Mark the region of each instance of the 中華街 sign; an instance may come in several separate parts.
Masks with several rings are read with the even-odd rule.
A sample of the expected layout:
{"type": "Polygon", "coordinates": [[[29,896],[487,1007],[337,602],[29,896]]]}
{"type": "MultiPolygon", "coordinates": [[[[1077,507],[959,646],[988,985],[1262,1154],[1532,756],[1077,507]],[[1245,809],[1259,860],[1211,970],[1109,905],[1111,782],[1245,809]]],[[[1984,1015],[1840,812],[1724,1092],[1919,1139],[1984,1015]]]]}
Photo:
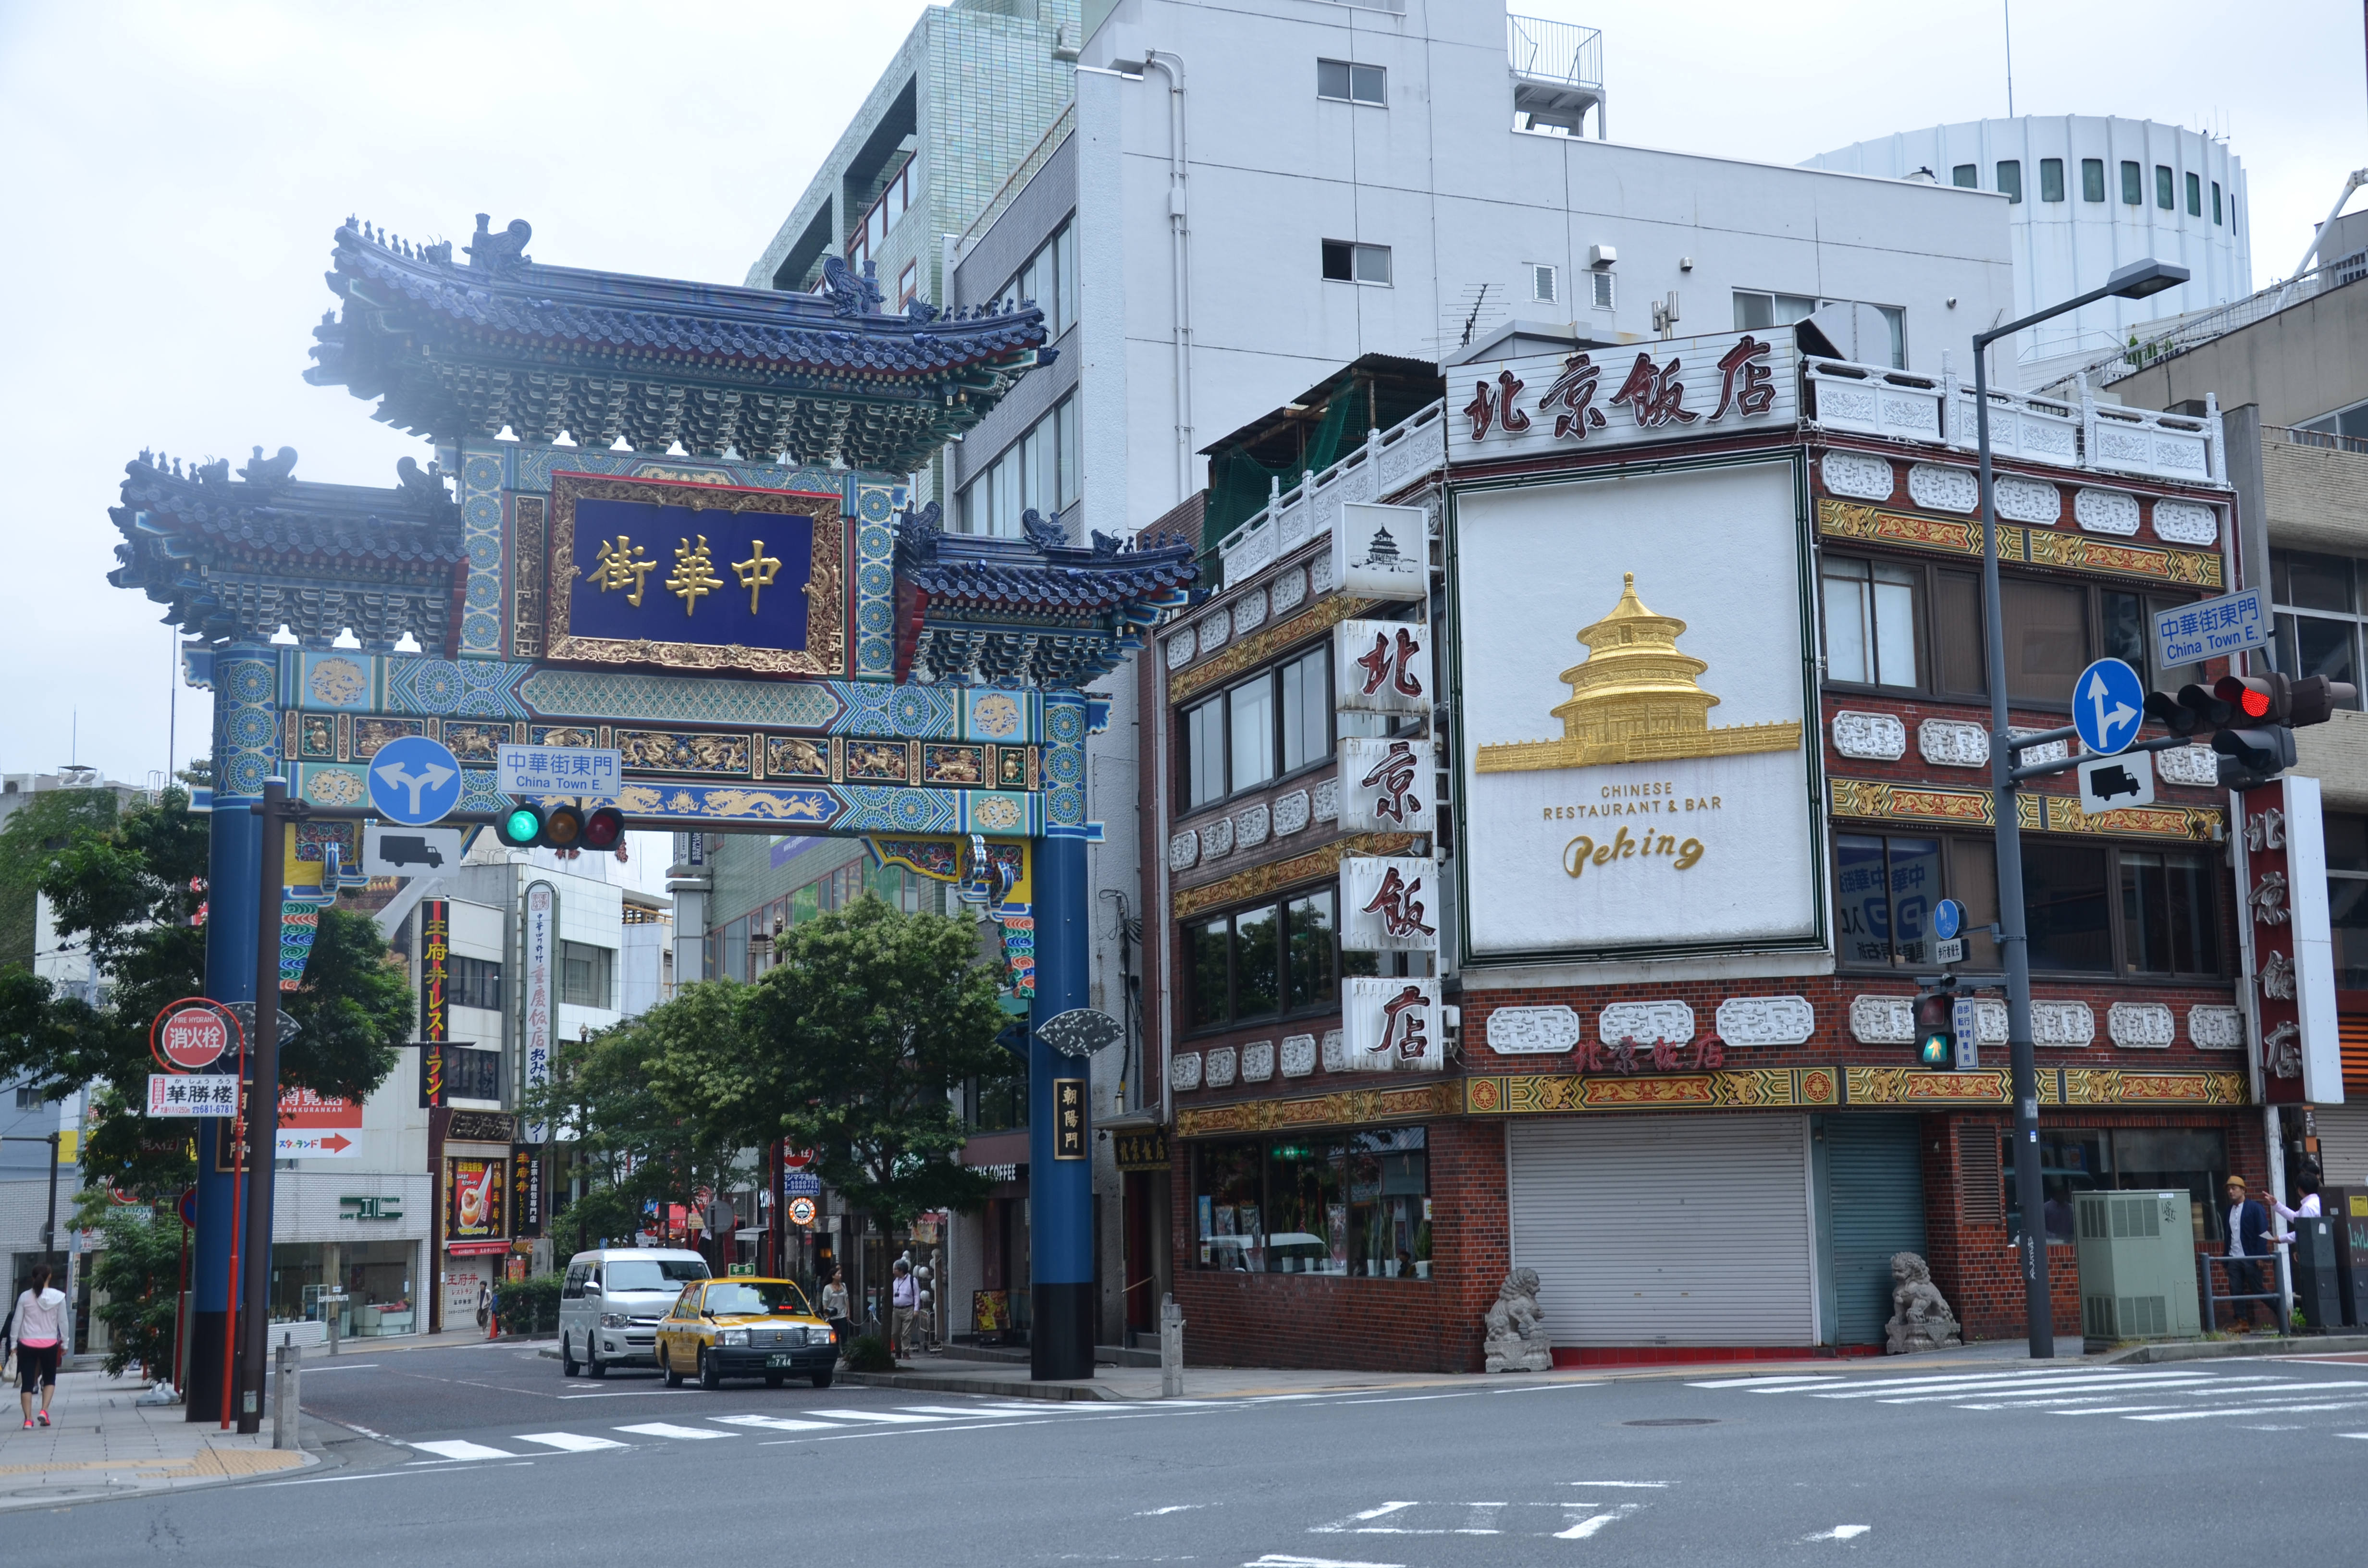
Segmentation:
{"type": "Polygon", "coordinates": [[[1468,951],[1479,960],[1822,944],[1823,874],[1812,807],[1816,736],[1803,593],[1804,543],[1789,460],[1618,478],[1596,478],[1461,492],[1456,498],[1458,744],[1468,951]]]}

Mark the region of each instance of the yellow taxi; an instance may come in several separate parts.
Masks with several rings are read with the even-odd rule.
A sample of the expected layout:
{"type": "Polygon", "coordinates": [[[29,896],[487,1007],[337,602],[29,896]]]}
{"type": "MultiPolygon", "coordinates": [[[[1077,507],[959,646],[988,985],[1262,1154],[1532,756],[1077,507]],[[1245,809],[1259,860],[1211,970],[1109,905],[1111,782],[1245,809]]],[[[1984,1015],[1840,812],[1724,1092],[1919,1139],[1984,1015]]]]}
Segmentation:
{"type": "Polygon", "coordinates": [[[740,1277],[697,1281],[685,1287],[671,1310],[656,1325],[655,1355],[669,1386],[680,1387],[687,1377],[696,1377],[704,1389],[718,1389],[725,1377],[762,1377],[768,1387],[779,1387],[791,1373],[810,1379],[815,1389],[829,1387],[839,1351],[832,1325],[812,1310],[798,1285],[787,1279],[740,1277]]]}

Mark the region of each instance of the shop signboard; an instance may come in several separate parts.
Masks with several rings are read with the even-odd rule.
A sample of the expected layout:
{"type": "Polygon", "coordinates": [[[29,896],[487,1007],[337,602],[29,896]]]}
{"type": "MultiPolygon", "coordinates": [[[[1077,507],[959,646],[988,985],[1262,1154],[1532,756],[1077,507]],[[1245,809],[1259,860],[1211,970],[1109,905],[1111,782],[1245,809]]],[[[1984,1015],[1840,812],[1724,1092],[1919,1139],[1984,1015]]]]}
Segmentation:
{"type": "Polygon", "coordinates": [[[1439,1071],[1444,1064],[1440,985],[1438,978],[1353,977],[1344,981],[1344,1017],[1346,1051],[1349,1071],[1374,1072],[1439,1071]]]}
{"type": "Polygon", "coordinates": [[[504,1158],[448,1157],[446,1161],[446,1204],[444,1234],[449,1242],[466,1243],[501,1240],[507,1238],[507,1162],[504,1158]]]}
{"type": "Polygon", "coordinates": [[[2254,997],[2248,1014],[2263,1104],[2342,1104],[2345,1098],[2329,916],[2320,784],[2317,778],[2288,775],[2242,793],[2242,825],[2236,849],[2241,888],[2246,982],[2254,997]]]}
{"type": "Polygon", "coordinates": [[[1338,742],[1339,826],[1347,833],[1432,833],[1435,828],[1432,802],[1435,751],[1432,741],[1416,737],[1345,738],[1338,742]]]}
{"type": "Polygon", "coordinates": [[[191,1117],[231,1118],[238,1115],[239,1080],[236,1075],[202,1074],[149,1074],[146,1115],[153,1117],[191,1117]]]}
{"type": "Polygon", "coordinates": [[[518,1138],[518,1119],[509,1113],[498,1111],[461,1109],[453,1111],[446,1135],[451,1141],[509,1143],[518,1138]]]}
{"type": "Polygon", "coordinates": [[[1333,579],[1347,594],[1361,598],[1389,601],[1421,600],[1428,593],[1429,518],[1425,507],[1346,502],[1334,524],[1332,542],[1333,579]]]}
{"type": "Polygon", "coordinates": [[[425,1042],[420,1047],[418,1105],[421,1109],[444,1105],[446,1098],[445,1054],[449,1047],[441,1043],[425,1042]]]}
{"type": "Polygon", "coordinates": [[[1818,947],[1827,940],[1813,704],[1814,663],[1803,587],[1805,541],[1792,460],[1778,460],[1474,488],[1456,494],[1452,513],[1458,618],[1459,902],[1468,962],[1818,947]]]}
{"type": "Polygon", "coordinates": [[[1086,1080],[1082,1078],[1057,1078],[1053,1081],[1055,1124],[1054,1128],[1053,1156],[1056,1160],[1083,1160],[1087,1158],[1086,1116],[1086,1080]]]}
{"type": "Polygon", "coordinates": [[[1797,408],[1797,353],[1792,332],[1762,329],[1471,363],[1456,368],[1449,380],[1449,462],[1454,466],[1514,458],[1538,458],[1595,449],[1791,426],[1797,408]]]}
{"type": "Polygon", "coordinates": [[[1429,715],[1433,699],[1430,628],[1423,622],[1352,619],[1336,625],[1334,649],[1335,704],[1339,710],[1429,715]]]}
{"type": "Polygon", "coordinates": [[[1438,861],[1429,857],[1345,857],[1341,862],[1341,946],[1354,951],[1438,950],[1438,861]]]}
{"type": "Polygon", "coordinates": [[[542,1233],[543,1187],[542,1145],[539,1143],[515,1144],[509,1158],[509,1203],[514,1235],[520,1238],[538,1237],[542,1233]]]}
{"type": "Polygon", "coordinates": [[[1165,1129],[1154,1128],[1142,1131],[1112,1132],[1116,1167],[1121,1171],[1163,1171],[1169,1168],[1170,1157],[1165,1129]]]}
{"type": "Polygon", "coordinates": [[[321,1095],[306,1087],[284,1087],[279,1097],[276,1150],[278,1159],[357,1158],[360,1157],[363,1107],[361,1099],[321,1095]]]}
{"type": "MultiPolygon", "coordinates": [[[[521,1006],[523,1087],[529,1101],[548,1082],[556,1023],[553,971],[557,949],[557,892],[549,881],[536,881],[526,890],[523,940],[525,952],[525,989],[521,1006]]],[[[529,1142],[547,1142],[548,1129],[539,1121],[527,1128],[529,1142]]]]}
{"type": "Polygon", "coordinates": [[[447,989],[449,971],[450,908],[448,900],[424,900],[421,904],[421,1040],[439,1043],[450,1039],[450,1014],[447,989]]]}

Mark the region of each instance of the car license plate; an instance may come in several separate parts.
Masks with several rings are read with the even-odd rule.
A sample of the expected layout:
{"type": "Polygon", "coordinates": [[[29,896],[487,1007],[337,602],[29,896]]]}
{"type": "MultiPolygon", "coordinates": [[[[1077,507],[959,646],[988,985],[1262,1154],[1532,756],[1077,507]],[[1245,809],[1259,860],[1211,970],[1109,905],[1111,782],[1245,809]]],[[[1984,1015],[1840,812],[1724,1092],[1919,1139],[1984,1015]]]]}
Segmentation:
{"type": "Polygon", "coordinates": [[[785,1368],[792,1366],[794,1358],[787,1354],[776,1353],[767,1356],[765,1364],[768,1369],[785,1368]]]}

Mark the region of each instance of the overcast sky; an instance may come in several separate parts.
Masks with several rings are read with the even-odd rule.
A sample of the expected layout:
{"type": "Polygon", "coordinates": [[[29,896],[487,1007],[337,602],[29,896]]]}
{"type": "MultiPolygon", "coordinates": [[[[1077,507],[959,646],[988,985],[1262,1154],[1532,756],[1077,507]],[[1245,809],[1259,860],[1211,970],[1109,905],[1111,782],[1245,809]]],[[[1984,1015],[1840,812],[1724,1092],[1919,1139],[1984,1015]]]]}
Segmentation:
{"type": "MultiPolygon", "coordinates": [[[[0,415],[17,449],[0,541],[0,772],[48,770],[74,757],[136,784],[166,767],[171,637],[145,597],[108,587],[122,464],[145,446],[191,460],[296,447],[300,479],[392,485],[395,459],[425,445],[371,422],[367,403],[302,382],[334,229],[350,211],[416,241],[466,240],[476,210],[530,220],[540,261],[738,283],[922,7],[910,0],[756,5],[440,4],[141,6],[0,0],[0,140],[14,238],[0,247],[0,294],[13,324],[0,341],[0,415]]],[[[1622,141],[1786,164],[1871,135],[2006,112],[2006,56],[1999,4],[1694,1],[1676,10],[1517,0],[1520,11],[1603,26],[1611,122],[1622,141]]],[[[2351,168],[2368,163],[2361,13],[2346,0],[2293,0],[2262,13],[2185,0],[2132,6],[2087,2],[2016,7],[2013,106],[2022,113],[2114,114],[2217,129],[2248,169],[2257,285],[2288,270],[2351,168]]],[[[207,750],[210,699],[178,691],[175,765],[207,750]]]]}

